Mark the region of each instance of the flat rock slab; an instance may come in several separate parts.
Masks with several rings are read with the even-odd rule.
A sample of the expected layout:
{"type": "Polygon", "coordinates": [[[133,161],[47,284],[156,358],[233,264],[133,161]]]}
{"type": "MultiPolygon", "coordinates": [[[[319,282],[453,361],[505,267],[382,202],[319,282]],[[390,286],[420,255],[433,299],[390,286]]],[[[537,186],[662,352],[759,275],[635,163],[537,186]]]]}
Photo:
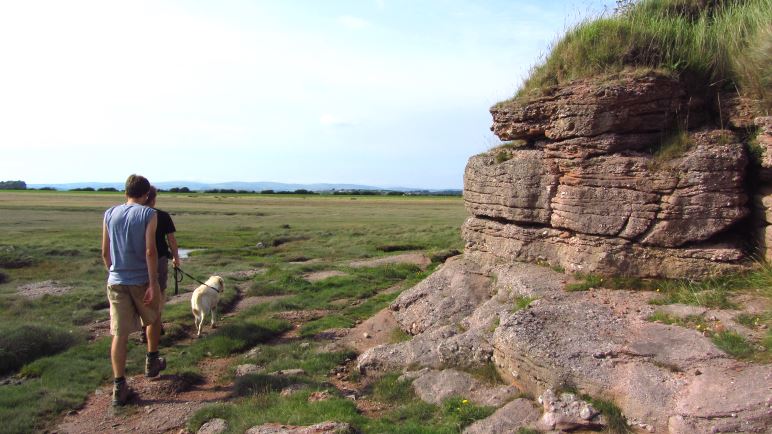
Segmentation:
{"type": "MultiPolygon", "coordinates": [[[[715,346],[709,338],[691,328],[652,322],[647,320],[659,307],[648,304],[654,292],[597,289],[583,292],[566,292],[561,288],[564,277],[544,267],[541,274],[529,266],[477,262],[478,253],[466,253],[463,258],[454,258],[423,282],[404,292],[392,307],[399,306],[395,316],[402,329],[417,332],[410,341],[377,346],[362,353],[357,360],[360,371],[401,369],[409,366],[435,369],[417,376],[413,385],[420,398],[436,403],[453,394],[473,400],[475,385],[469,375],[446,368],[475,368],[492,360],[504,380],[538,397],[547,389],[558,389],[567,383],[593,397],[610,401],[619,406],[630,424],[648,431],[677,433],[721,431],[764,432],[761,426],[772,426],[772,365],[751,364],[735,360],[715,346]],[[470,273],[489,274],[489,283],[472,289],[480,292],[478,297],[469,297],[470,287],[462,283],[470,273]],[[432,305],[444,303],[444,298],[457,298],[460,302],[443,311],[432,305]],[[534,299],[526,309],[514,303],[524,296],[534,299]],[[444,315],[453,319],[450,323],[442,319],[444,315]]],[[[709,311],[702,316],[731,325],[724,316],[735,317],[740,311],[709,311]]],[[[686,315],[699,312],[690,307],[677,307],[686,315]]],[[[483,400],[483,405],[497,405],[483,400]]]]}
{"type": "Polygon", "coordinates": [[[44,281],[22,285],[17,288],[17,293],[30,299],[36,299],[47,295],[58,296],[63,295],[71,291],[73,287],[62,284],[54,280],[48,280],[44,281]]]}
{"type": "Polygon", "coordinates": [[[431,263],[431,259],[424,254],[419,252],[415,252],[411,253],[406,253],[363,260],[359,260],[349,263],[350,266],[354,268],[369,268],[392,264],[398,264],[402,263],[407,264],[412,264],[424,269],[431,263]]]}
{"type": "Polygon", "coordinates": [[[310,426],[298,426],[284,425],[272,423],[256,426],[247,430],[244,434],[343,434],[352,432],[351,426],[347,423],[331,422],[324,422],[310,426]]]}
{"type": "Polygon", "coordinates": [[[327,270],[323,271],[319,271],[307,273],[303,275],[304,279],[309,282],[315,282],[327,279],[328,278],[338,276],[345,276],[348,274],[343,272],[335,270],[327,270]]]}
{"type": "Polygon", "coordinates": [[[532,401],[524,398],[518,398],[500,408],[489,417],[475,422],[463,431],[464,434],[501,434],[517,432],[521,428],[529,426],[537,420],[542,412],[536,407],[532,401]]]}
{"type": "Polygon", "coordinates": [[[413,387],[418,397],[424,401],[433,404],[440,404],[443,400],[456,396],[465,398],[478,405],[498,407],[510,400],[520,392],[516,387],[501,385],[489,385],[477,379],[470,374],[450,369],[439,371],[430,370],[413,381],[413,387]]]}
{"type": "Polygon", "coordinates": [[[657,309],[657,311],[665,314],[673,316],[679,318],[685,318],[691,316],[701,316],[705,314],[708,309],[700,306],[687,305],[681,304],[673,304],[671,305],[664,305],[657,309]]]}

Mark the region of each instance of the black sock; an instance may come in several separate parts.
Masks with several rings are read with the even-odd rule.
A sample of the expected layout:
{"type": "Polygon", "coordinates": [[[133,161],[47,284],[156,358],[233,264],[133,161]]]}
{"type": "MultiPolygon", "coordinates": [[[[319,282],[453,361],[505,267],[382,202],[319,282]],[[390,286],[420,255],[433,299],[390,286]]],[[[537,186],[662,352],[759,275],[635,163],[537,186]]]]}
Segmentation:
{"type": "Polygon", "coordinates": [[[125,377],[121,376],[123,377],[118,377],[114,379],[114,384],[118,385],[126,382],[125,377]]]}
{"type": "Polygon", "coordinates": [[[159,354],[159,352],[157,351],[153,352],[147,352],[147,358],[150,359],[158,358],[159,354]]]}

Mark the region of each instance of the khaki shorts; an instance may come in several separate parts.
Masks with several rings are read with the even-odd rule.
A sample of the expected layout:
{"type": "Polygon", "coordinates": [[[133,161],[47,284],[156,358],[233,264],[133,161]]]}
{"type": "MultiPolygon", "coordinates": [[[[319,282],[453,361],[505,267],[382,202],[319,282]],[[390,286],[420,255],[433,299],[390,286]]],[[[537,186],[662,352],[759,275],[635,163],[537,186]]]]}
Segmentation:
{"type": "MultiPolygon", "coordinates": [[[[160,315],[160,307],[163,301],[155,298],[149,307],[143,304],[144,295],[148,286],[147,284],[137,285],[127,285],[115,284],[107,286],[107,294],[110,305],[110,316],[111,320],[110,325],[111,335],[116,336],[125,336],[143,327],[153,323],[160,315]]],[[[160,297],[163,298],[163,292],[160,297]]]]}

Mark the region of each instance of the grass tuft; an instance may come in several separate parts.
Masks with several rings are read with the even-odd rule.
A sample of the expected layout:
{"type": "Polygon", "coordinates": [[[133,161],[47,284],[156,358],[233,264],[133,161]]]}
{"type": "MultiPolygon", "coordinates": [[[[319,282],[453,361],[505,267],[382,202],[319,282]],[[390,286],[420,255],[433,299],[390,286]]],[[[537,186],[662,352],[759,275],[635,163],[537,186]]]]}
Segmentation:
{"type": "Polygon", "coordinates": [[[527,296],[517,296],[515,299],[515,305],[512,312],[516,312],[520,310],[528,308],[532,302],[538,298],[527,296]]]}
{"type": "Polygon", "coordinates": [[[410,381],[399,381],[400,373],[388,373],[382,377],[371,386],[373,397],[380,401],[390,403],[396,403],[408,401],[415,398],[415,394],[410,381]]]}
{"type": "Polygon", "coordinates": [[[751,358],[754,354],[754,350],[751,344],[746,341],[743,337],[736,333],[731,331],[723,331],[713,335],[711,339],[716,346],[728,354],[736,358],[743,359],[751,358]]]}
{"type": "Polygon", "coordinates": [[[585,274],[577,273],[576,277],[583,280],[578,282],[574,283],[567,284],[565,287],[566,291],[586,291],[592,288],[602,287],[603,282],[603,278],[597,275],[591,274],[585,274]]]}
{"type": "Polygon", "coordinates": [[[39,358],[56,354],[69,348],[80,340],[78,335],[52,326],[42,325],[20,324],[22,325],[11,325],[0,328],[0,376],[15,371],[24,365],[39,358]]]}
{"type": "Polygon", "coordinates": [[[443,401],[442,406],[443,413],[450,419],[454,421],[457,426],[460,430],[469,425],[477,420],[483,419],[489,416],[495,411],[495,407],[481,406],[474,405],[468,400],[461,397],[452,397],[443,401]]]}

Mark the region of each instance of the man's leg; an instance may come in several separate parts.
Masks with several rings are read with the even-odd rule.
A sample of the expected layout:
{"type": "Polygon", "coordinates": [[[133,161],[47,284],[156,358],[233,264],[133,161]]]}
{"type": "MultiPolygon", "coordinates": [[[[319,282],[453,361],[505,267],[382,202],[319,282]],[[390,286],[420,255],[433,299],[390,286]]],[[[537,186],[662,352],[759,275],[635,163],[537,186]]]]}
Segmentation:
{"type": "Polygon", "coordinates": [[[127,355],[127,351],[128,335],[124,334],[125,335],[117,335],[113,336],[111,350],[111,360],[113,372],[115,378],[120,378],[125,376],[125,372],[127,355]]]}
{"type": "Polygon", "coordinates": [[[159,316],[155,321],[147,326],[147,353],[153,353],[158,351],[158,346],[160,337],[161,323],[161,319],[159,316]]]}

